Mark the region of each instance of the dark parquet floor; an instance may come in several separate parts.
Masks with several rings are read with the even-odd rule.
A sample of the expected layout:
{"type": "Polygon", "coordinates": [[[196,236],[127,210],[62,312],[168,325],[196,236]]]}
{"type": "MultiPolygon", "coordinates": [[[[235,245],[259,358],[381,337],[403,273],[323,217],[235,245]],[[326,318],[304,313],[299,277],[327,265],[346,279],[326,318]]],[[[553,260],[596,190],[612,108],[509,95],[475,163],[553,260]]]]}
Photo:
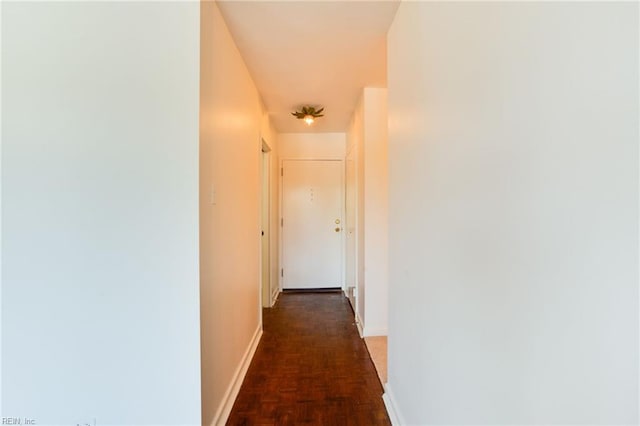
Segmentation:
{"type": "Polygon", "coordinates": [[[391,425],[382,400],[383,389],[363,340],[359,337],[347,299],[340,292],[332,293],[283,293],[274,307],[263,311],[264,332],[227,423],[229,425],[391,425]]]}

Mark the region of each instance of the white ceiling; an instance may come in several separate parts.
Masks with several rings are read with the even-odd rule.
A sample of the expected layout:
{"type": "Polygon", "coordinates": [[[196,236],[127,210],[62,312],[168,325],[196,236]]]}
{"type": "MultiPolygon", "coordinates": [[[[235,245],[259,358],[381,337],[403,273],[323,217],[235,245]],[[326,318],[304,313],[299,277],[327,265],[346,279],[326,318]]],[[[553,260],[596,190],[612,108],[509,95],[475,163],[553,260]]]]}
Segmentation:
{"type": "Polygon", "coordinates": [[[367,87],[386,87],[386,34],[399,4],[398,0],[382,1],[218,1],[220,10],[255,82],[277,132],[345,132],[362,88],[367,87]],[[310,126],[292,116],[291,112],[304,105],[325,107],[325,116],[310,126]]]}

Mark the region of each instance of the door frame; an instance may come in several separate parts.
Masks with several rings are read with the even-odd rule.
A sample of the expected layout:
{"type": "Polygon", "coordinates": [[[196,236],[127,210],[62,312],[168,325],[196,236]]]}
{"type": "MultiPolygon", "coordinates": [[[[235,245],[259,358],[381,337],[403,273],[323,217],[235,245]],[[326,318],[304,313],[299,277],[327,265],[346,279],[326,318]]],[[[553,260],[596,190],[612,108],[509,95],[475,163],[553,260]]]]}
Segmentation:
{"type": "MultiPolygon", "coordinates": [[[[321,157],[281,157],[279,163],[280,172],[279,177],[279,204],[278,209],[280,226],[278,234],[279,261],[278,264],[278,276],[279,292],[283,291],[283,248],[283,205],[284,193],[283,170],[285,161],[335,161],[340,162],[342,171],[341,176],[341,194],[340,201],[341,205],[340,210],[341,217],[340,220],[344,230],[345,206],[345,161],[344,157],[334,156],[325,156],[321,157]]],[[[340,269],[341,283],[340,287],[345,293],[345,281],[346,277],[345,262],[346,245],[345,232],[341,232],[341,262],[340,269]]]]}
{"type": "Polygon", "coordinates": [[[272,192],[271,187],[271,177],[272,149],[264,138],[261,138],[260,165],[260,229],[265,234],[260,236],[260,307],[272,307],[272,295],[271,272],[272,263],[271,254],[271,241],[272,237],[271,222],[271,196],[272,192]]]}

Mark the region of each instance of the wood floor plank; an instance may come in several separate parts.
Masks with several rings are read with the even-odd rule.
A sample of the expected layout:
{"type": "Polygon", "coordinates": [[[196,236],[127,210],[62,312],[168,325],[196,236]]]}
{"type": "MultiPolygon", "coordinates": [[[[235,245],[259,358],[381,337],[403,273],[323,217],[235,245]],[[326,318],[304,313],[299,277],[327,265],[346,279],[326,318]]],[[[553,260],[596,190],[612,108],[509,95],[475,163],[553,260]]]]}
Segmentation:
{"type": "Polygon", "coordinates": [[[358,334],[347,299],[340,292],[332,293],[283,293],[273,308],[263,310],[264,332],[227,423],[232,425],[391,425],[382,400],[383,389],[363,341],[358,334]]]}

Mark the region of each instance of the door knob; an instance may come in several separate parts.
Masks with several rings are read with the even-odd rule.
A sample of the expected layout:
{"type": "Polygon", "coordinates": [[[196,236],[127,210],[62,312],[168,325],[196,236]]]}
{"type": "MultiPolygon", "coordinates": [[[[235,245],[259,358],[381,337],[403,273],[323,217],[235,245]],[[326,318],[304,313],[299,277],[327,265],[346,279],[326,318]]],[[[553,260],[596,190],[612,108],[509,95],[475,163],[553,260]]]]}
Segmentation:
{"type": "Polygon", "coordinates": [[[336,227],[335,230],[335,232],[340,232],[341,230],[341,228],[340,227],[336,227]]]}
{"type": "Polygon", "coordinates": [[[340,224],[340,220],[338,219],[336,219],[335,222],[336,224],[340,224]]]}

